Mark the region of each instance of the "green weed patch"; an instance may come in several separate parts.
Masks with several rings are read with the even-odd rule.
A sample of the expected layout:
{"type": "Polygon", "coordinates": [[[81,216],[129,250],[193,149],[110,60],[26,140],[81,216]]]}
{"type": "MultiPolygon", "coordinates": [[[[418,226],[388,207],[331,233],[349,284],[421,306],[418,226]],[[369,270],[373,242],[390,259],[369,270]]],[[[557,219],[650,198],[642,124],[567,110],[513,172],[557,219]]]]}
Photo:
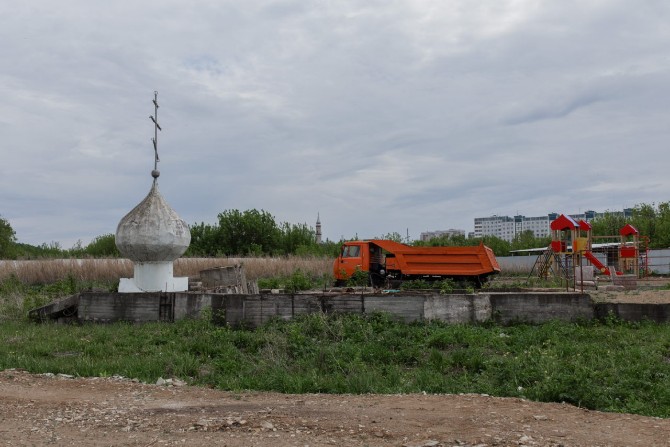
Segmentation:
{"type": "Polygon", "coordinates": [[[83,376],[103,376],[118,375],[153,383],[160,377],[176,377],[194,384],[230,390],[263,390],[290,393],[484,393],[491,395],[518,397],[547,402],[565,402],[589,409],[664,417],[670,417],[670,326],[651,323],[626,323],[613,319],[575,324],[554,322],[538,326],[521,324],[503,327],[492,325],[449,325],[437,322],[410,324],[399,323],[382,314],[367,316],[352,315],[327,317],[316,313],[291,321],[273,321],[254,331],[215,326],[206,321],[184,321],[172,324],[163,323],[65,326],[11,321],[0,324],[0,368],[23,368],[34,373],[52,372],[83,376]]]}

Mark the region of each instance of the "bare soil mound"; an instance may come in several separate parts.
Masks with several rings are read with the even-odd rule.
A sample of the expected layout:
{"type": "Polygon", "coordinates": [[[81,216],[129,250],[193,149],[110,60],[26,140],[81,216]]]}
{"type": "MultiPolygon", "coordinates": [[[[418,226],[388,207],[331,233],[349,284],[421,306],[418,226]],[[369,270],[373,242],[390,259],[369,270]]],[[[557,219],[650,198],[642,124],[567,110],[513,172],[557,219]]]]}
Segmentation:
{"type": "Polygon", "coordinates": [[[632,415],[589,411],[565,404],[536,403],[520,399],[500,398],[478,395],[293,395],[251,392],[239,394],[197,387],[148,385],[121,378],[76,378],[48,375],[33,375],[17,370],[0,371],[0,444],[15,446],[39,445],[136,446],[312,446],[409,446],[665,446],[670,445],[670,420],[632,415]]]}

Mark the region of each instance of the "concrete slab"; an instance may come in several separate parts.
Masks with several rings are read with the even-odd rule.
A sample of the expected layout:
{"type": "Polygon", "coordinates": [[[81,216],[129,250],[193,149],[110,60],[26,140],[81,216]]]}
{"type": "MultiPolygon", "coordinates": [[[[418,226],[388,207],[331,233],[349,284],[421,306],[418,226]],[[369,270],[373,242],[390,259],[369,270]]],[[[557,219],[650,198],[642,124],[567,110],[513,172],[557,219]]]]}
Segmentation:
{"type": "Polygon", "coordinates": [[[539,324],[553,320],[572,321],[580,319],[593,319],[593,304],[588,294],[568,293],[495,293],[490,294],[492,318],[497,322],[504,323],[519,321],[539,324]]]}
{"type": "Polygon", "coordinates": [[[423,321],[424,317],[424,306],[425,296],[421,295],[404,296],[378,295],[364,296],[364,313],[383,312],[389,313],[399,320],[405,322],[423,321]]]}

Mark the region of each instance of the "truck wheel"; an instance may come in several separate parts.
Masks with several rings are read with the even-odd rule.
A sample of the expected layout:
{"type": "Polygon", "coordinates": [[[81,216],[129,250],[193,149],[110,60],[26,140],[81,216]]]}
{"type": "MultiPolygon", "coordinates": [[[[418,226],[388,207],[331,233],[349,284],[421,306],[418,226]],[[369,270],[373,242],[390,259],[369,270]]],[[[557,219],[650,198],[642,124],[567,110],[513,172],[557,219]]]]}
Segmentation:
{"type": "Polygon", "coordinates": [[[383,276],[377,273],[370,273],[369,277],[370,283],[371,286],[375,288],[380,288],[384,286],[385,280],[383,276]]]}

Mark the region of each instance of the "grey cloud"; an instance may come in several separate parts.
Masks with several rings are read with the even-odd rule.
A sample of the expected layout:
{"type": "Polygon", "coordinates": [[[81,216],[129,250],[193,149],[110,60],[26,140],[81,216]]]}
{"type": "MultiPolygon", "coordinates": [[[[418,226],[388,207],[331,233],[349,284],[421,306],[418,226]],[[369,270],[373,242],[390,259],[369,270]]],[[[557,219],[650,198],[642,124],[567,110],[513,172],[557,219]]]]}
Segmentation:
{"type": "Polygon", "coordinates": [[[522,115],[505,120],[504,124],[511,125],[516,125],[529,123],[542,120],[562,118],[579,109],[587,107],[598,102],[603,101],[603,98],[597,95],[585,95],[587,96],[575,97],[557,104],[548,104],[529,111],[522,115]]]}
{"type": "Polygon", "coordinates": [[[229,208],[263,208],[288,221],[312,223],[320,211],[326,237],[365,235],[457,227],[470,231],[474,216],[521,213],[527,215],[667,200],[667,129],[668,59],[667,2],[644,1],[633,6],[626,2],[506,2],[475,9],[468,0],[443,2],[389,2],[195,1],[185,5],[178,2],[119,2],[107,5],[103,15],[92,2],[34,2],[0,7],[0,78],[3,163],[0,167],[1,215],[9,220],[24,242],[89,240],[110,228],[147,193],[152,165],[151,92],[159,90],[161,190],[174,209],[189,221],[215,221],[217,213],[229,208]],[[620,180],[623,168],[634,183],[622,189],[620,180]]]}

